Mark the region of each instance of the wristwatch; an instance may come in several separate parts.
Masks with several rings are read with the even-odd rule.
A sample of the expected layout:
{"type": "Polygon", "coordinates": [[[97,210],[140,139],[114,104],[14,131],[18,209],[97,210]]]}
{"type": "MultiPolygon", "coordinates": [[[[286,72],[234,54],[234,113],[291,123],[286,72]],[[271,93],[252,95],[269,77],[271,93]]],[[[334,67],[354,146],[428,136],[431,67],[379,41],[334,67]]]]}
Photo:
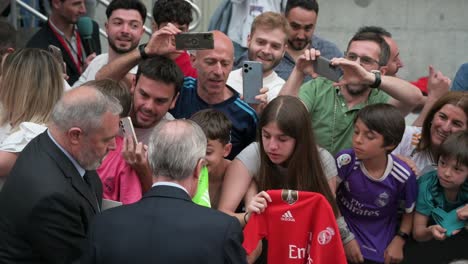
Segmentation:
{"type": "Polygon", "coordinates": [[[372,70],[371,73],[373,73],[375,75],[375,79],[374,83],[369,86],[372,88],[378,88],[380,86],[381,82],[381,72],[378,70],[372,70]]]}
{"type": "Polygon", "coordinates": [[[146,43],[144,44],[139,45],[139,47],[138,47],[141,58],[142,59],[144,60],[145,59],[149,58],[148,54],[145,52],[145,48],[147,44],[146,43]]]}
{"type": "Polygon", "coordinates": [[[397,235],[397,236],[401,237],[404,241],[406,241],[410,238],[409,234],[406,233],[400,230],[398,230],[397,235]]]}

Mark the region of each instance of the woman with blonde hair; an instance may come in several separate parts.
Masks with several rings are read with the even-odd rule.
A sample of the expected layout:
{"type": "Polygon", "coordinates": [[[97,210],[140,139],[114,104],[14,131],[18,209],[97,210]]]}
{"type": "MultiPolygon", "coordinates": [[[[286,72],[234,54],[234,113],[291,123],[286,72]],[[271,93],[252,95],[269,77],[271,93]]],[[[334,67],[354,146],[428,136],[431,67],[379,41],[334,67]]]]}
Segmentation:
{"type": "Polygon", "coordinates": [[[48,51],[37,49],[22,49],[8,55],[4,62],[0,85],[0,186],[3,177],[8,174],[15,162],[18,154],[29,142],[33,138],[44,131],[55,103],[61,98],[64,90],[62,72],[58,61],[48,51]]]}

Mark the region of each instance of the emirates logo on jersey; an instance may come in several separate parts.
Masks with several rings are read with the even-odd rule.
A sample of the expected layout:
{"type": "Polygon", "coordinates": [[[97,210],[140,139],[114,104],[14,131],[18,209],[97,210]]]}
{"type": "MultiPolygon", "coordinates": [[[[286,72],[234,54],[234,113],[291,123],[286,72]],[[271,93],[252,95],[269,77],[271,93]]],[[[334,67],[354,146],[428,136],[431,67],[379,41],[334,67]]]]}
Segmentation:
{"type": "Polygon", "coordinates": [[[282,200],[290,205],[294,204],[298,199],[298,191],[294,190],[282,190],[281,196],[282,200]]]}

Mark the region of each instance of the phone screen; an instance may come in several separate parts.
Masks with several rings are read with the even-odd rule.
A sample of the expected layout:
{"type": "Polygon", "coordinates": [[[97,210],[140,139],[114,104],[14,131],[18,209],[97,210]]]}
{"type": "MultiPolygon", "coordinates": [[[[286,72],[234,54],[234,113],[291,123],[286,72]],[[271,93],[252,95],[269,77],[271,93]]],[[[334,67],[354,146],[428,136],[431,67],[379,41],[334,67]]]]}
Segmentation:
{"type": "Polygon", "coordinates": [[[336,67],[331,65],[329,60],[323,57],[319,56],[315,59],[317,60],[312,61],[315,73],[319,74],[319,75],[328,79],[335,82],[338,82],[341,76],[342,75],[338,72],[336,67]]]}
{"type": "Polygon", "coordinates": [[[198,33],[180,33],[175,36],[175,44],[177,50],[195,50],[214,49],[214,44],[213,33],[209,32],[202,32],[198,33]]]}
{"type": "Polygon", "coordinates": [[[121,131],[125,138],[132,138],[135,144],[138,143],[137,139],[132,122],[130,117],[125,117],[120,119],[120,127],[121,131]]]}

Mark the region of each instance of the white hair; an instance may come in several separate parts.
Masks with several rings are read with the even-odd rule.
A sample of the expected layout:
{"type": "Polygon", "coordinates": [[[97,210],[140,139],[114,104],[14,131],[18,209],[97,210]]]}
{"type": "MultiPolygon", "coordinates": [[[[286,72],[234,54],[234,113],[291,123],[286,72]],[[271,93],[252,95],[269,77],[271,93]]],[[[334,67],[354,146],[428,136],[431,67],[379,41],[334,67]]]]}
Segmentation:
{"type": "Polygon", "coordinates": [[[148,154],[148,158],[150,166],[155,176],[164,176],[174,180],[182,180],[187,178],[192,174],[200,159],[204,158],[206,154],[207,140],[205,135],[200,127],[194,122],[190,120],[173,120],[171,121],[163,120],[155,127],[150,138],[148,154]]]}

